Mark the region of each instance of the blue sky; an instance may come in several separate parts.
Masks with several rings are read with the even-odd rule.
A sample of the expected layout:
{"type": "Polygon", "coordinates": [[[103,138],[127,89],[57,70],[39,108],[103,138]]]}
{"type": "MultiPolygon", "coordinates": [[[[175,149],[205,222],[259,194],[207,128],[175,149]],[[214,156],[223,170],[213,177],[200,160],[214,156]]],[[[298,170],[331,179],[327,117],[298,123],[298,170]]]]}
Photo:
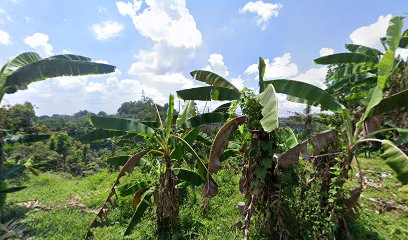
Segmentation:
{"type": "MultiPolygon", "coordinates": [[[[79,54],[117,66],[118,72],[108,75],[51,79],[30,85],[27,90],[6,96],[2,104],[12,104],[30,101],[37,106],[37,114],[70,114],[86,109],[95,112],[102,110],[114,114],[122,102],[140,99],[142,91],[160,103],[166,102],[169,93],[173,93],[177,90],[201,85],[189,77],[189,72],[196,69],[208,69],[223,75],[239,87],[245,86],[257,89],[256,64],[260,55],[268,62],[267,77],[271,79],[278,78],[298,79],[324,88],[323,82],[326,68],[314,65],[313,60],[322,55],[343,51],[344,43],[355,43],[380,48],[379,37],[383,36],[391,15],[407,16],[408,12],[407,0],[380,1],[376,0],[352,1],[346,0],[328,1],[318,0],[267,1],[231,0],[227,1],[157,0],[134,1],[84,0],[57,1],[53,0],[0,0],[0,60],[2,64],[10,57],[25,51],[35,51],[44,56],[66,53],[79,54]]],[[[285,116],[291,111],[302,111],[304,105],[289,103],[280,95],[280,113],[285,116]]],[[[400,50],[400,55],[407,56],[408,52],[400,50]]]]}

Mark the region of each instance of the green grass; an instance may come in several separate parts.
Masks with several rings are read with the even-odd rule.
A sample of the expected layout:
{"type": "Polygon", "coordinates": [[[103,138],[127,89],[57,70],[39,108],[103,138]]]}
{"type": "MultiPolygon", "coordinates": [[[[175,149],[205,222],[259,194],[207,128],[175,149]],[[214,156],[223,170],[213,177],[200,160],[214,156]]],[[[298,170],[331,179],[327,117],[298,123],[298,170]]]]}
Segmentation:
{"type": "MultiPolygon", "coordinates": [[[[75,178],[71,176],[59,173],[44,173],[38,176],[34,176],[25,184],[29,187],[17,193],[8,195],[6,210],[8,217],[21,218],[21,224],[25,225],[32,231],[28,234],[34,239],[82,239],[94,217],[94,213],[87,213],[66,206],[67,200],[74,196],[80,198],[79,203],[83,204],[90,209],[98,209],[104,201],[117,174],[103,171],[94,175],[84,178],[75,178]],[[51,207],[50,212],[37,209],[28,209],[17,205],[15,203],[37,199],[40,205],[51,207]]],[[[132,213],[131,206],[132,196],[120,199],[118,208],[109,214],[109,223],[104,227],[93,229],[96,239],[221,239],[243,239],[242,232],[236,232],[232,225],[241,218],[235,204],[245,199],[239,193],[238,187],[239,175],[232,169],[224,168],[216,175],[216,179],[220,186],[218,195],[210,201],[210,206],[206,215],[201,211],[201,195],[202,187],[188,188],[181,194],[180,228],[174,232],[172,238],[157,235],[156,217],[153,208],[148,211],[130,236],[122,237],[132,213]]],[[[363,193],[364,197],[359,200],[362,205],[360,219],[349,223],[350,236],[344,236],[344,239],[408,239],[408,213],[403,211],[385,211],[375,204],[367,200],[371,197],[380,200],[388,200],[403,201],[407,204],[408,187],[401,188],[399,182],[393,177],[385,179],[384,186],[378,189],[367,187],[363,193]]],[[[378,159],[365,159],[360,159],[363,169],[392,173],[391,169],[378,159]]],[[[140,181],[147,178],[137,169],[133,174],[123,178],[122,184],[132,181],[140,181]]],[[[351,186],[357,183],[355,178],[347,185],[351,186]]],[[[367,177],[375,179],[375,177],[367,175],[367,177]]]]}

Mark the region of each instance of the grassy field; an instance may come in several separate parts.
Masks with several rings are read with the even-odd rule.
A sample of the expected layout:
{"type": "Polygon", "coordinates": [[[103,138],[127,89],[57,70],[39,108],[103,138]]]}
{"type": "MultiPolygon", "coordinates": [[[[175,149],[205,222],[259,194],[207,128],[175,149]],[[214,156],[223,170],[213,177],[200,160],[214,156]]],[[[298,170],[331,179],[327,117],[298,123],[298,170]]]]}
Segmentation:
{"type": "MultiPolygon", "coordinates": [[[[26,234],[34,239],[82,239],[94,217],[93,211],[97,210],[106,198],[110,187],[117,174],[104,171],[85,178],[75,178],[65,174],[44,173],[38,176],[34,176],[27,182],[28,188],[16,193],[8,195],[6,210],[9,217],[19,218],[21,224],[31,231],[26,234]]],[[[408,187],[402,188],[396,179],[388,174],[392,171],[378,159],[360,159],[367,183],[366,187],[360,200],[361,206],[359,219],[349,224],[350,235],[343,239],[408,239],[408,187]]],[[[181,197],[180,229],[173,234],[173,239],[242,239],[242,234],[232,226],[240,217],[235,205],[244,199],[239,193],[238,186],[239,174],[232,169],[220,171],[216,179],[222,183],[219,194],[212,200],[209,211],[204,215],[200,209],[202,188],[188,188],[180,193],[181,197]]],[[[157,236],[156,231],[155,213],[152,209],[145,215],[143,220],[132,234],[126,238],[122,237],[132,212],[131,207],[131,197],[120,198],[119,207],[110,214],[109,225],[105,227],[94,229],[96,239],[167,239],[167,236],[157,236]]],[[[131,176],[126,176],[123,183],[142,179],[143,175],[136,170],[131,176]]],[[[356,184],[356,177],[349,184],[356,184]]]]}

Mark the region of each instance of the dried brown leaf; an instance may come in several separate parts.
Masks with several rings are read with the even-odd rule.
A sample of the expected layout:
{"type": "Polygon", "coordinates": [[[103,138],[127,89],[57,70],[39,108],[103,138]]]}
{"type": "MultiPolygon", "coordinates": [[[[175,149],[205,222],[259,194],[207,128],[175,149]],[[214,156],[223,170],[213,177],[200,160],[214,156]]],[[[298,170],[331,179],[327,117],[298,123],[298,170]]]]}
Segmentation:
{"type": "Polygon", "coordinates": [[[209,161],[208,170],[211,173],[217,173],[221,167],[220,158],[228,144],[230,136],[237,130],[238,126],[242,124],[247,120],[247,116],[240,116],[231,120],[222,126],[220,130],[218,132],[213,142],[210,153],[209,157],[209,161]]]}

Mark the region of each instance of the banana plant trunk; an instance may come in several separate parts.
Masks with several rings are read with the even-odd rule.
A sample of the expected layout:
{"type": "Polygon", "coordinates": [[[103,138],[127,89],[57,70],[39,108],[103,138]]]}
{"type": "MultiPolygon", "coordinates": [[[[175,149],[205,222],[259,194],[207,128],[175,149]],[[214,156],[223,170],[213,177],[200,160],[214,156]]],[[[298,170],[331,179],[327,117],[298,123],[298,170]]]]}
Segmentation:
{"type": "Polygon", "coordinates": [[[155,201],[157,214],[158,224],[158,229],[160,233],[166,230],[170,227],[174,230],[178,224],[179,207],[178,196],[178,192],[176,188],[177,180],[176,176],[172,168],[170,157],[165,158],[166,163],[166,167],[165,171],[160,174],[159,186],[156,190],[154,194],[155,201]]]}

